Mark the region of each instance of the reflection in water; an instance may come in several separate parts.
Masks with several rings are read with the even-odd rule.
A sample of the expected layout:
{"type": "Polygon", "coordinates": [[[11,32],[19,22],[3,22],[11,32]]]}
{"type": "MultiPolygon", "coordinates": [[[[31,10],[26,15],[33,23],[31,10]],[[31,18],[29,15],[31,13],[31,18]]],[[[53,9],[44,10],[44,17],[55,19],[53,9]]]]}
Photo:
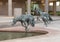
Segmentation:
{"type": "Polygon", "coordinates": [[[40,33],[34,32],[26,32],[28,33],[24,32],[0,32],[0,40],[5,40],[18,38],[30,37],[32,36],[43,35],[49,32],[40,33]]]}

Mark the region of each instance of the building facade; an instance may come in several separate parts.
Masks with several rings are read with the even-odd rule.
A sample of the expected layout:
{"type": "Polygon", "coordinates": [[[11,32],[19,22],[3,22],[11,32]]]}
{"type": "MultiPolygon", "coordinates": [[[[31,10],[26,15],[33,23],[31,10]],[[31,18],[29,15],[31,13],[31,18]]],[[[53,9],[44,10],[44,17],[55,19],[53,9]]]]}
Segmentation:
{"type": "MultiPolygon", "coordinates": [[[[34,6],[31,4],[36,4],[44,11],[48,13],[49,9],[49,3],[52,2],[53,2],[53,14],[56,15],[56,0],[0,0],[0,16],[14,16],[15,14],[14,13],[14,9],[17,8],[21,8],[22,10],[21,9],[22,14],[26,14],[26,12],[29,14],[31,14],[31,5],[34,6]]],[[[16,11],[15,13],[17,14],[16,11]]],[[[17,9],[17,11],[18,11],[18,10],[17,9]]]]}

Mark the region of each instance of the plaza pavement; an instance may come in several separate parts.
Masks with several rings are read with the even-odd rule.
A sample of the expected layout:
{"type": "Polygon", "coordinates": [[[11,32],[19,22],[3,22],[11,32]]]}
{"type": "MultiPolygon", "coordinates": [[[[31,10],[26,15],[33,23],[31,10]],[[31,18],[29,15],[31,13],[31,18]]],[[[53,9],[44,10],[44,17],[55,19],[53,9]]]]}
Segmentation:
{"type": "MultiPolygon", "coordinates": [[[[60,42],[60,19],[59,21],[60,17],[58,16],[53,16],[52,18],[57,21],[53,21],[49,24],[48,24],[47,28],[42,22],[37,24],[36,25],[35,27],[31,27],[30,30],[41,30],[48,31],[48,34],[36,36],[23,38],[12,39],[10,40],[0,41],[1,42],[60,42]]],[[[24,31],[24,27],[20,26],[15,26],[17,27],[11,27],[5,28],[1,28],[0,31],[5,31],[3,30],[8,31],[20,31],[20,30],[24,31]]],[[[11,20],[10,19],[12,18],[10,18],[5,21],[6,22],[11,22],[11,20]]],[[[2,24],[3,23],[5,22],[3,20],[2,22],[3,18],[0,23],[2,24]]]]}

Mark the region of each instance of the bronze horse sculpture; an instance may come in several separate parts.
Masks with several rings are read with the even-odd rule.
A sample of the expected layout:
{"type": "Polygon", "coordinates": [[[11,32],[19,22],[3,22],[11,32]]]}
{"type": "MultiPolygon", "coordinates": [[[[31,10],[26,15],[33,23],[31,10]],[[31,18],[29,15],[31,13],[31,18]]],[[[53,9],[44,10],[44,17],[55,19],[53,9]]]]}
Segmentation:
{"type": "Polygon", "coordinates": [[[35,22],[34,17],[30,14],[28,14],[24,15],[23,13],[23,15],[15,17],[14,19],[13,17],[13,21],[12,25],[15,25],[18,21],[22,23],[20,24],[25,27],[26,33],[28,28],[28,27],[30,24],[33,28],[35,26],[35,22]]]}
{"type": "Polygon", "coordinates": [[[45,25],[47,26],[47,25],[50,21],[54,21],[53,20],[49,14],[45,12],[44,12],[39,8],[35,8],[35,12],[41,16],[38,17],[42,16],[41,17],[45,25]]]}

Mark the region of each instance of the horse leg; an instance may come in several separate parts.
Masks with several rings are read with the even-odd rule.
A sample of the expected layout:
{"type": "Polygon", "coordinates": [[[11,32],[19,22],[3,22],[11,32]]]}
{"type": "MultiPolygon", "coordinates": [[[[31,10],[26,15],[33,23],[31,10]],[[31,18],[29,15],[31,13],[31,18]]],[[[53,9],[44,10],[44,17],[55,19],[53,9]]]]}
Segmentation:
{"type": "Polygon", "coordinates": [[[47,27],[47,21],[44,21],[45,26],[47,27]]]}
{"type": "Polygon", "coordinates": [[[21,25],[24,26],[23,22],[21,20],[21,25]]]}
{"type": "Polygon", "coordinates": [[[26,33],[28,30],[28,23],[26,22],[21,22],[22,26],[26,27],[25,28],[26,33]]]}
{"type": "Polygon", "coordinates": [[[37,16],[37,21],[40,21],[40,18],[41,17],[37,16]]]}
{"type": "Polygon", "coordinates": [[[47,27],[47,20],[44,18],[42,18],[43,21],[46,27],[47,27]]]}

